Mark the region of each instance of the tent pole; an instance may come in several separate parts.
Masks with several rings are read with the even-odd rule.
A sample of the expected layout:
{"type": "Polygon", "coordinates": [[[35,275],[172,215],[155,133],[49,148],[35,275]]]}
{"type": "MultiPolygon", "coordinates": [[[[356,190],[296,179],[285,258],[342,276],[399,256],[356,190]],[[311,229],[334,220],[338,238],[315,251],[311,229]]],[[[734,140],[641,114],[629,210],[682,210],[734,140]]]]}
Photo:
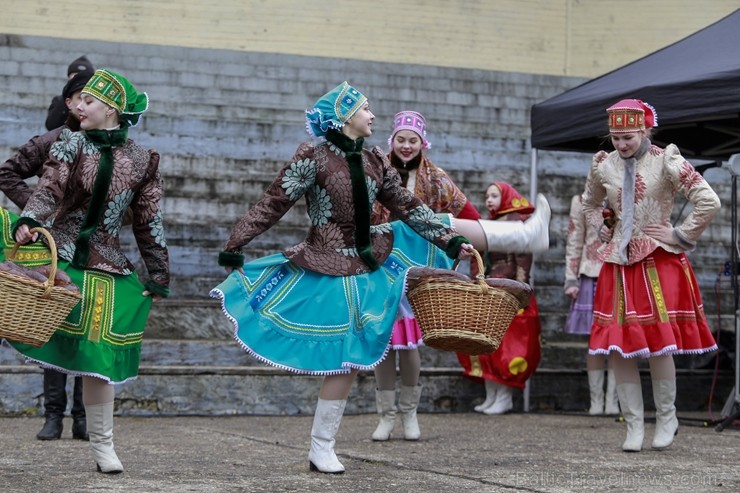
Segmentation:
{"type": "MultiPolygon", "coordinates": [[[[529,196],[531,201],[536,202],[537,190],[537,160],[538,156],[536,148],[532,148],[531,158],[530,181],[530,191],[529,196]]],[[[531,378],[525,382],[525,387],[523,391],[523,412],[528,413],[530,410],[530,396],[531,378]]],[[[534,288],[534,279],[536,267],[535,263],[533,262],[530,272],[530,283],[534,288]]]]}
{"type": "Polygon", "coordinates": [[[537,191],[537,160],[538,156],[536,148],[533,148],[531,154],[530,177],[530,192],[529,196],[531,201],[536,201],[537,191]]]}

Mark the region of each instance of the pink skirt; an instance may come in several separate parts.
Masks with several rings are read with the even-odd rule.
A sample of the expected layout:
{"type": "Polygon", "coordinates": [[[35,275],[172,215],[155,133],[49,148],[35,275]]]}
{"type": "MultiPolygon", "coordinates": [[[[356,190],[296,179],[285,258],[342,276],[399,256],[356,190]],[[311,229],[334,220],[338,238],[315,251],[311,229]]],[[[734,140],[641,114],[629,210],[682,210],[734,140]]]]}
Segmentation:
{"type": "Polygon", "coordinates": [[[647,357],[668,354],[697,354],[717,350],[716,342],[707,324],[700,293],[692,268],[685,254],[674,254],[658,248],[652,254],[636,264],[625,266],[609,263],[603,265],[598,279],[594,304],[594,321],[592,326],[589,347],[589,354],[608,354],[612,351],[617,351],[625,357],[647,357]]]}
{"type": "Polygon", "coordinates": [[[393,350],[412,350],[424,345],[421,330],[407,299],[406,295],[404,294],[399,305],[395,322],[393,327],[390,344],[393,350]]]}

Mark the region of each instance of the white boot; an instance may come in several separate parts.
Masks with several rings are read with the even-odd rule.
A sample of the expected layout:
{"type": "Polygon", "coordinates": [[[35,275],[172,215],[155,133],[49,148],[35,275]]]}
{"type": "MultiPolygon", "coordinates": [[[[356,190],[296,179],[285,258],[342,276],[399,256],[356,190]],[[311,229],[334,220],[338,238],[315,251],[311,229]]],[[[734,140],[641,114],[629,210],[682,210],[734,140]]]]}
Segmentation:
{"type": "Polygon", "coordinates": [[[627,425],[627,435],[622,447],[623,451],[630,452],[638,452],[642,449],[642,445],[644,437],[644,410],[641,384],[631,383],[617,384],[617,389],[621,410],[627,425]]]}
{"type": "Polygon", "coordinates": [[[379,422],[375,430],[372,435],[372,440],[379,441],[385,441],[389,439],[394,428],[397,408],[395,404],[396,394],[395,390],[382,391],[376,389],[376,405],[377,411],[380,416],[379,422]]]}
{"type": "Polygon", "coordinates": [[[326,473],[339,474],[344,473],[345,469],[336,456],[334,450],[335,436],[338,431],[346,404],[347,400],[325,400],[318,398],[311,434],[311,443],[309,455],[310,470],[326,473]]]}
{"type": "Polygon", "coordinates": [[[588,370],[588,378],[590,398],[590,402],[589,415],[600,415],[604,414],[604,370],[588,370]]]}
{"type": "Polygon", "coordinates": [[[618,415],[620,411],[616,389],[616,384],[613,370],[607,370],[607,384],[605,398],[604,414],[609,415],[618,415]]]}
{"type": "Polygon", "coordinates": [[[547,251],[549,247],[549,224],[551,213],[550,206],[543,194],[538,194],[535,212],[525,221],[510,221],[478,220],[485,234],[487,243],[487,251],[518,253],[547,251]]]}
{"type": "Polygon", "coordinates": [[[505,385],[499,384],[494,382],[497,388],[496,393],[496,398],[493,404],[487,408],[483,410],[483,413],[487,415],[500,415],[509,412],[513,407],[513,388],[505,385]]]}
{"type": "Polygon", "coordinates": [[[401,386],[399,398],[399,409],[403,426],[405,440],[418,440],[420,437],[420,431],[417,418],[417,409],[421,394],[422,388],[422,384],[414,386],[401,386]]]}
{"type": "Polygon", "coordinates": [[[113,410],[114,404],[111,402],[103,404],[85,406],[87,425],[87,429],[89,436],[89,440],[98,471],[109,474],[114,474],[123,472],[123,467],[114,450],[113,441],[113,410]]]}
{"type": "Polygon", "coordinates": [[[654,401],[656,409],[656,424],[654,436],[652,443],[652,449],[662,450],[671,445],[677,432],[679,423],[676,414],[675,402],[676,394],[676,384],[675,380],[652,380],[654,401]]]}
{"type": "Polygon", "coordinates": [[[479,405],[474,407],[474,411],[482,413],[485,409],[491,406],[495,401],[496,397],[497,387],[496,383],[491,380],[485,379],[484,384],[486,392],[486,398],[483,403],[479,405]]]}

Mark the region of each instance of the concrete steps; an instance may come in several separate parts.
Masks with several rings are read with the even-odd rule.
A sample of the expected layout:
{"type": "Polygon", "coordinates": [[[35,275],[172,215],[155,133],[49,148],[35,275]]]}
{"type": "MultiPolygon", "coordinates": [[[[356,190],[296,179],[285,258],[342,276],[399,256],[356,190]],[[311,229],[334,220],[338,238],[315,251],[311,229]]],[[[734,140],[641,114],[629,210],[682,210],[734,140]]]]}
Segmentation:
{"type": "MultiPolygon", "coordinates": [[[[261,364],[249,356],[232,340],[177,340],[155,339],[144,341],[139,379],[119,386],[116,395],[118,412],[125,415],[292,415],[312,412],[322,377],[298,375],[261,364]]],[[[554,411],[583,412],[588,406],[588,387],[583,362],[586,346],[585,341],[544,343],[542,364],[530,381],[529,406],[531,411],[554,411]]],[[[421,379],[425,388],[419,410],[423,412],[468,412],[485,398],[482,385],[464,377],[454,354],[423,347],[421,379]]],[[[36,415],[42,412],[42,372],[37,366],[25,364],[15,350],[4,348],[0,350],[0,415],[36,415]]],[[[677,357],[679,392],[677,407],[685,411],[707,410],[711,396],[713,409],[720,410],[733,385],[733,373],[726,369],[719,372],[715,382],[713,368],[696,368],[697,358],[677,357]]],[[[361,372],[353,388],[347,408],[348,413],[375,412],[375,382],[372,372],[361,372]]],[[[515,392],[515,410],[523,409],[523,392],[515,392]]],[[[643,369],[644,385],[649,388],[649,374],[643,369]]],[[[646,407],[650,408],[650,399],[646,396],[646,407]]]]}

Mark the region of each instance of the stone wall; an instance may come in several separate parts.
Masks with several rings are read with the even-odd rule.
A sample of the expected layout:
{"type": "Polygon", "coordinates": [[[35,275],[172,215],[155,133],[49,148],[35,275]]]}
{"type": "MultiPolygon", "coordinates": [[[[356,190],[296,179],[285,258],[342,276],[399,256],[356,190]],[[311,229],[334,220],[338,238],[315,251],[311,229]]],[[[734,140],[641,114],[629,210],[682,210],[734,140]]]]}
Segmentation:
{"type": "MultiPolygon", "coordinates": [[[[528,195],[531,183],[530,106],[581,83],[583,79],[541,75],[358,61],[341,59],[21,36],[0,36],[0,155],[10,155],[16,147],[44,130],[42,124],[51,97],[61,91],[68,62],[85,53],[96,66],[118,70],[151,96],[151,106],[141,125],[129,133],[138,143],[158,149],[162,156],[161,167],[166,183],[165,215],[173,279],[171,300],[154,308],[150,333],[153,337],[180,338],[224,337],[225,320],[207,296],[208,290],[225,276],[214,260],[234,223],[259,196],[305,136],[303,111],[322,93],[346,79],[368,95],[376,117],[375,132],[368,143],[385,147],[393,113],[402,109],[416,109],[426,115],[432,148],[428,156],[450,173],[479,209],[483,212],[482,192],[493,179],[508,181],[528,195]]],[[[580,192],[591,156],[565,153],[539,153],[537,186],[549,198],[553,213],[550,251],[537,256],[534,278],[546,337],[558,337],[568,304],[562,295],[564,237],[570,196],[580,192]]],[[[713,291],[717,273],[729,256],[729,208],[724,209],[692,256],[710,315],[717,312],[713,291]]],[[[305,205],[299,204],[273,228],[246,248],[248,258],[272,253],[303,238],[306,222],[305,205]]],[[[727,174],[714,169],[707,175],[726,205],[730,202],[727,174]]],[[[724,285],[719,312],[729,313],[730,298],[724,285]]],[[[137,252],[127,236],[132,257],[137,252]]],[[[10,205],[3,196],[0,205],[10,205]]]]}

